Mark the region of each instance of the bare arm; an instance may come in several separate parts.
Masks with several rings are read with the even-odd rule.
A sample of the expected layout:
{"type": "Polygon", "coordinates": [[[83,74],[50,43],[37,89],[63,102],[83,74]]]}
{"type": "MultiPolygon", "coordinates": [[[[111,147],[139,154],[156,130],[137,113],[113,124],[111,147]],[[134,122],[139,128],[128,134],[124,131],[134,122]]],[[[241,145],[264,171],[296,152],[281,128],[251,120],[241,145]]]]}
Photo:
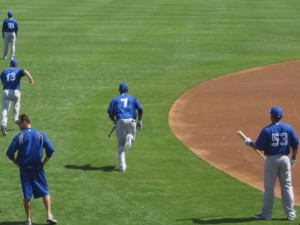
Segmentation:
{"type": "Polygon", "coordinates": [[[114,115],[110,115],[109,113],[109,117],[115,124],[116,120],[114,115]]]}
{"type": "Polygon", "coordinates": [[[11,161],[16,165],[19,167],[19,166],[15,158],[12,158],[11,161]]]}
{"type": "Polygon", "coordinates": [[[50,158],[51,157],[47,157],[47,155],[42,162],[44,166],[46,163],[47,163],[50,158]]]}
{"type": "Polygon", "coordinates": [[[28,77],[29,81],[30,84],[34,85],[34,81],[32,77],[29,72],[25,69],[24,70],[24,74],[28,77]]]}

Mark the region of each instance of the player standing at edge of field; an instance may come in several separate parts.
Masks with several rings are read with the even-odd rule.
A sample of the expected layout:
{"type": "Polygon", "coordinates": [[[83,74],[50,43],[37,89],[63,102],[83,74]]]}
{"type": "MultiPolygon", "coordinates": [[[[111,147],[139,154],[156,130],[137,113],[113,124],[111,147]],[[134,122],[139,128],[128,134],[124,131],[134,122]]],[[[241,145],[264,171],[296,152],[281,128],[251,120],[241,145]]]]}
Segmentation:
{"type": "Polygon", "coordinates": [[[8,111],[9,113],[10,106],[12,102],[14,103],[13,118],[14,122],[17,122],[20,110],[20,102],[21,98],[20,87],[20,83],[21,79],[24,75],[28,77],[29,81],[29,83],[33,85],[34,81],[32,77],[29,72],[25,69],[19,68],[17,68],[18,64],[18,60],[14,59],[10,61],[10,68],[5,69],[1,74],[1,80],[3,85],[2,108],[2,114],[1,127],[2,135],[5,136],[7,135],[8,111]]]}
{"type": "Polygon", "coordinates": [[[27,218],[26,217],[25,224],[28,225],[32,225],[31,214],[31,201],[32,195],[36,198],[42,198],[46,209],[47,214],[46,221],[52,224],[56,224],[57,221],[52,214],[51,209],[51,201],[50,194],[45,174],[44,167],[53,154],[55,150],[50,140],[44,133],[31,127],[31,120],[28,114],[23,114],[19,116],[18,125],[21,131],[13,139],[6,153],[9,159],[19,167],[19,171],[23,194],[23,202],[27,218]],[[45,148],[45,158],[43,159],[43,151],[45,148]],[[15,152],[18,152],[16,159],[15,156],[15,152]]]}
{"type": "Polygon", "coordinates": [[[133,141],[135,141],[136,135],[136,129],[142,129],[142,119],[143,111],[142,107],[137,98],[128,94],[128,90],[129,88],[127,83],[121,83],[119,86],[120,95],[112,99],[112,100],[107,111],[109,117],[114,123],[116,127],[116,133],[118,141],[119,168],[120,171],[125,172],[127,166],[126,162],[124,149],[130,149],[133,141]],[[136,124],[136,117],[138,117],[138,121],[136,124]],[[137,116],[135,115],[137,110],[137,116]]]}
{"type": "Polygon", "coordinates": [[[9,43],[11,46],[11,59],[14,59],[15,55],[15,51],[16,47],[15,47],[18,31],[18,24],[17,20],[13,19],[13,14],[10,10],[7,14],[8,14],[8,18],[7,18],[3,21],[2,28],[2,34],[4,41],[4,48],[3,59],[7,59],[9,43]]]}
{"type": "Polygon", "coordinates": [[[294,207],[294,196],[292,184],[292,180],[291,167],[295,166],[298,146],[299,144],[299,140],[292,126],[279,121],[283,118],[283,112],[282,108],[275,106],[270,109],[271,124],[262,129],[255,143],[250,140],[249,138],[245,139],[245,144],[262,151],[263,150],[266,156],[264,172],[264,196],[262,210],[261,214],[255,215],[254,218],[261,220],[272,220],[272,212],[274,201],[274,188],[277,177],[280,179],[282,203],[288,221],[293,221],[296,217],[296,213],[294,207]],[[291,158],[289,158],[290,150],[291,148],[292,150],[291,158]]]}

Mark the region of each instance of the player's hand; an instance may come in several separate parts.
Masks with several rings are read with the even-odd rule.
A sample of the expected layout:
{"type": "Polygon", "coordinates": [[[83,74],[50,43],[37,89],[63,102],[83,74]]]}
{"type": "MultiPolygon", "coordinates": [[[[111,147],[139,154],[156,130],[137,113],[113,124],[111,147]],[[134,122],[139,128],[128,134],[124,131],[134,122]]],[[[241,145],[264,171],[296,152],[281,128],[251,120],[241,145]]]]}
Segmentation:
{"type": "Polygon", "coordinates": [[[296,163],[296,160],[291,158],[290,157],[290,161],[291,167],[294,167],[296,163]]]}
{"type": "Polygon", "coordinates": [[[246,145],[250,146],[250,143],[253,141],[249,138],[246,138],[244,141],[246,145]]]}
{"type": "Polygon", "coordinates": [[[142,121],[138,121],[136,127],[139,131],[140,130],[142,129],[142,121]]]}

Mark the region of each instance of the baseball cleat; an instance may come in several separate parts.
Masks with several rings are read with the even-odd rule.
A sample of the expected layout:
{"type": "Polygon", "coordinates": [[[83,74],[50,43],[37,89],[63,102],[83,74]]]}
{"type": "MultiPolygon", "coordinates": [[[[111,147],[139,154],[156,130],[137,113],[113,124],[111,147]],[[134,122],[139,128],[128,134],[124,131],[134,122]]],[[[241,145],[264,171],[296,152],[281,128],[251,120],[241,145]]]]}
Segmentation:
{"type": "Polygon", "coordinates": [[[287,218],[287,221],[294,221],[296,217],[296,216],[289,215],[287,218]]]}
{"type": "Polygon", "coordinates": [[[7,131],[6,128],[3,127],[1,128],[2,136],[6,136],[7,135],[7,131]]]}
{"type": "Polygon", "coordinates": [[[254,216],[255,219],[260,220],[270,220],[273,218],[269,217],[268,217],[262,214],[258,214],[254,216]]]}

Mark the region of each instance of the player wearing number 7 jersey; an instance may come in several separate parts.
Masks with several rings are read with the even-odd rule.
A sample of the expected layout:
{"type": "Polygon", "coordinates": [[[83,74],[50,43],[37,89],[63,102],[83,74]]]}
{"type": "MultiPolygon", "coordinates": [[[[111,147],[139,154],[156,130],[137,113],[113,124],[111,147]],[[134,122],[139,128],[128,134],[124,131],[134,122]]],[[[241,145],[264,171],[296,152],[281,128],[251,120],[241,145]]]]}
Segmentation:
{"type": "Polygon", "coordinates": [[[143,111],[142,107],[137,98],[128,94],[128,88],[129,90],[128,84],[122,82],[119,86],[119,90],[120,94],[112,100],[108,108],[107,112],[110,118],[114,123],[116,127],[116,133],[118,141],[119,168],[120,171],[125,172],[127,166],[126,162],[124,149],[130,149],[132,142],[135,141],[136,135],[136,129],[142,129],[142,119],[143,111]],[[138,122],[135,121],[137,116],[138,122]]]}
{"type": "Polygon", "coordinates": [[[283,112],[282,108],[276,106],[270,109],[270,112],[272,123],[266,127],[262,129],[255,143],[250,140],[245,140],[246,144],[256,148],[256,149],[264,151],[265,155],[267,155],[265,163],[264,174],[264,190],[265,188],[262,210],[261,214],[255,215],[254,218],[262,220],[270,220],[272,217],[272,212],[274,201],[274,188],[277,177],[280,179],[282,203],[288,221],[293,221],[296,217],[296,213],[294,207],[294,197],[291,174],[291,167],[295,166],[297,152],[299,141],[295,131],[291,125],[281,122],[280,121],[283,116],[283,112]],[[291,158],[289,158],[290,152],[292,149],[291,158]]]}
{"type": "Polygon", "coordinates": [[[8,113],[12,102],[14,104],[13,117],[14,122],[17,122],[18,120],[19,115],[20,111],[20,95],[21,97],[20,88],[20,83],[21,79],[24,75],[28,77],[29,81],[29,83],[33,85],[34,81],[32,77],[29,72],[25,69],[21,68],[17,68],[18,64],[18,60],[14,59],[10,61],[10,67],[2,71],[1,75],[1,79],[3,87],[2,104],[2,114],[1,127],[2,135],[5,136],[7,135],[8,113]]]}

